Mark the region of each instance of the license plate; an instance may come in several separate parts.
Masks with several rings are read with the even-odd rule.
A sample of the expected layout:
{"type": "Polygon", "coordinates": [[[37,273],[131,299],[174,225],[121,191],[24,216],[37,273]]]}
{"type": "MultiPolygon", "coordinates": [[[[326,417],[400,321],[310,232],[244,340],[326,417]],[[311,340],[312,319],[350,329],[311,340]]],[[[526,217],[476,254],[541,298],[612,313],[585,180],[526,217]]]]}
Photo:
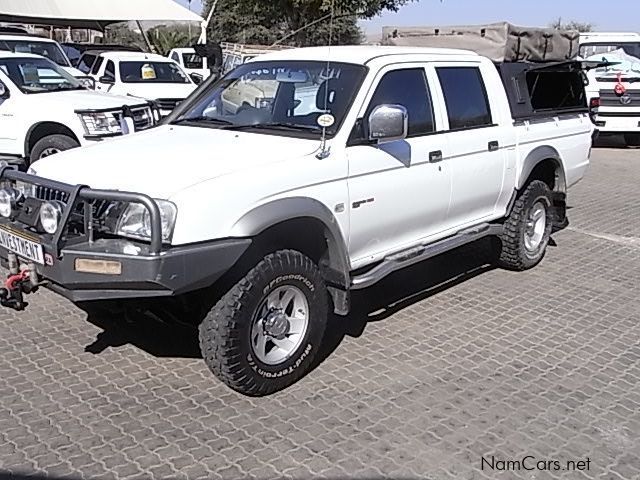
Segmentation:
{"type": "Polygon", "coordinates": [[[0,245],[6,249],[17,254],[19,257],[44,265],[44,255],[42,245],[29,239],[15,233],[4,228],[0,227],[0,245]]]}

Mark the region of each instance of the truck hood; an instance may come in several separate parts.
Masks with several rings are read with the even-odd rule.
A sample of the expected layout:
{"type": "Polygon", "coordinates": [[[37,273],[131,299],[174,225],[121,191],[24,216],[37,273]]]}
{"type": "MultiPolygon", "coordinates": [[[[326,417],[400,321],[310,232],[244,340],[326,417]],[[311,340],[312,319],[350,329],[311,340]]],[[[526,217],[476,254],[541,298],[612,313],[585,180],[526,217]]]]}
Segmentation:
{"type": "Polygon", "coordinates": [[[313,140],[287,138],[286,156],[283,152],[281,136],[182,126],[161,126],[154,129],[126,136],[88,147],[71,150],[44,158],[34,163],[29,173],[69,184],[82,184],[98,189],[108,189],[148,194],[155,198],[169,199],[175,193],[205,181],[238,172],[313,154],[318,148],[320,142],[313,140]]]}
{"type": "Polygon", "coordinates": [[[133,84],[123,84],[121,88],[129,95],[150,100],[163,99],[183,99],[189,96],[195,89],[196,85],[191,83],[187,84],[137,84],[131,83],[133,84]]]}
{"type": "Polygon", "coordinates": [[[117,108],[126,105],[139,105],[145,102],[138,98],[106,94],[90,90],[74,90],[70,91],[50,92],[36,95],[27,95],[26,97],[37,105],[40,110],[45,103],[48,107],[53,105],[60,109],[71,109],[72,111],[83,110],[100,109],[117,108]]]}

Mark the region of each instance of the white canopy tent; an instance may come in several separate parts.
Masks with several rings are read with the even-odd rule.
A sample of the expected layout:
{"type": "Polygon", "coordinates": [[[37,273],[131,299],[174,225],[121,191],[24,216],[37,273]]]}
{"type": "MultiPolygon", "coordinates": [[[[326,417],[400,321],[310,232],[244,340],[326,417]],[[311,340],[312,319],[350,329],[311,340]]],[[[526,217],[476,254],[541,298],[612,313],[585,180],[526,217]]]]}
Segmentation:
{"type": "Polygon", "coordinates": [[[0,22],[52,25],[64,27],[96,29],[102,31],[110,24],[126,21],[158,21],[199,22],[205,28],[203,18],[172,0],[0,0],[0,22]]]}

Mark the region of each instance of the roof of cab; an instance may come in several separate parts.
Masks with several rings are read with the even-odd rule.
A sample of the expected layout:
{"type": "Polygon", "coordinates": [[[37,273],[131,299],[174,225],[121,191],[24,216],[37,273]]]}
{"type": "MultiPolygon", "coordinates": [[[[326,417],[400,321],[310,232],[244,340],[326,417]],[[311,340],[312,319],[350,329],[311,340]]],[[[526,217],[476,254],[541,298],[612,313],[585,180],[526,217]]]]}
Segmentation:
{"type": "Polygon", "coordinates": [[[106,59],[121,61],[145,61],[168,62],[172,61],[166,57],[156,54],[141,52],[119,51],[107,51],[99,54],[106,59]]]}
{"type": "Polygon", "coordinates": [[[333,47],[312,47],[282,50],[261,55],[258,59],[266,61],[269,60],[305,60],[312,61],[317,60],[361,64],[366,64],[376,58],[401,55],[432,55],[455,56],[478,56],[474,51],[436,48],[412,47],[384,46],[335,46],[333,47]]]}
{"type": "Polygon", "coordinates": [[[0,33],[0,37],[2,40],[19,41],[32,41],[52,43],[59,43],[54,40],[45,37],[41,37],[36,35],[12,34],[8,34],[0,33]]]}
{"type": "Polygon", "coordinates": [[[46,59],[46,58],[39,55],[28,53],[15,53],[11,51],[0,50],[0,59],[9,58],[29,58],[42,59],[46,59]]]}

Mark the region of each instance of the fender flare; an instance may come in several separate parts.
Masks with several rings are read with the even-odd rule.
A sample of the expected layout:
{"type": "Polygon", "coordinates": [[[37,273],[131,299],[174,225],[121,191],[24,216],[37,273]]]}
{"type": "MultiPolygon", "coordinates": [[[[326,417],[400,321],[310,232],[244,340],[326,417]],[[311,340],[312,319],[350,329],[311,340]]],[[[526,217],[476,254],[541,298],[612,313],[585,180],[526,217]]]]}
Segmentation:
{"type": "Polygon", "coordinates": [[[561,157],[558,151],[553,147],[545,145],[546,146],[540,146],[532,150],[525,158],[517,184],[517,191],[523,188],[526,181],[537,165],[546,160],[550,160],[555,164],[556,170],[556,186],[555,190],[559,192],[565,193],[567,189],[566,184],[566,175],[561,157]]]}
{"type": "Polygon", "coordinates": [[[350,286],[350,264],[346,242],[339,227],[337,220],[330,210],[322,203],[314,199],[306,197],[289,197],[272,201],[257,207],[247,213],[234,224],[231,232],[233,237],[244,238],[256,236],[273,226],[291,220],[309,218],[320,221],[323,225],[328,251],[328,265],[323,266],[330,269],[330,280],[342,289],[347,290],[350,286]]]}
{"type": "Polygon", "coordinates": [[[36,129],[40,126],[44,124],[54,124],[64,128],[69,131],[73,134],[73,138],[80,144],[81,144],[80,140],[77,135],[72,128],[59,121],[42,120],[35,123],[28,129],[23,139],[23,154],[25,158],[28,158],[31,153],[29,150],[29,145],[31,136],[36,129]]]}

